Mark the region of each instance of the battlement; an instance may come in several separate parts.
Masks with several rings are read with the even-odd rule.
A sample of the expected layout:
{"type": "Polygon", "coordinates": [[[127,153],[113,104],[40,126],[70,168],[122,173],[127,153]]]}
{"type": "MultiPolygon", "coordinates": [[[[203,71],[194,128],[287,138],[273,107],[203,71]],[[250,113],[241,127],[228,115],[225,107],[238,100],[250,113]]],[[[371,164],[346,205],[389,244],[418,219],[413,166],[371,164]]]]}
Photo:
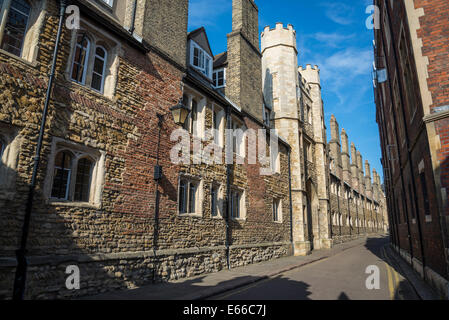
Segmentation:
{"type": "Polygon", "coordinates": [[[290,23],[285,29],[283,23],[277,23],[275,28],[273,30],[268,26],[266,26],[261,34],[261,46],[262,52],[268,48],[282,45],[287,46],[293,47],[297,52],[296,37],[296,32],[290,23]]]}
{"type": "Polygon", "coordinates": [[[299,66],[298,69],[301,73],[301,71],[310,70],[314,70],[319,72],[320,70],[318,66],[316,65],[315,64],[312,68],[311,64],[307,64],[305,69],[303,66],[299,66]]]}
{"type": "Polygon", "coordinates": [[[318,66],[316,65],[312,67],[310,64],[307,64],[305,69],[301,66],[298,67],[298,71],[305,80],[309,83],[321,84],[320,83],[320,70],[318,66]]]}

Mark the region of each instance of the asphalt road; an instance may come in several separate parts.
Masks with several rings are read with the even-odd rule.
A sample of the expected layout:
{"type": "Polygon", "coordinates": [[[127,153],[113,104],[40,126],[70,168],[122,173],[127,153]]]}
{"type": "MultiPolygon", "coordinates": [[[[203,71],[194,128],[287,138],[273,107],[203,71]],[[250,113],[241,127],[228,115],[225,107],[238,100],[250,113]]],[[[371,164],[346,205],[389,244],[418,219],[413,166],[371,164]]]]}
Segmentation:
{"type": "MultiPolygon", "coordinates": [[[[210,298],[210,300],[417,300],[418,298],[409,282],[399,274],[400,269],[388,257],[386,246],[388,242],[388,238],[369,238],[365,244],[350,248],[333,256],[290,271],[275,277],[271,278],[210,298]],[[367,278],[375,274],[366,272],[369,266],[376,266],[370,270],[378,270],[378,288],[368,289],[366,285],[367,278]]],[[[369,283],[375,285],[376,280],[371,277],[369,283]]]]}

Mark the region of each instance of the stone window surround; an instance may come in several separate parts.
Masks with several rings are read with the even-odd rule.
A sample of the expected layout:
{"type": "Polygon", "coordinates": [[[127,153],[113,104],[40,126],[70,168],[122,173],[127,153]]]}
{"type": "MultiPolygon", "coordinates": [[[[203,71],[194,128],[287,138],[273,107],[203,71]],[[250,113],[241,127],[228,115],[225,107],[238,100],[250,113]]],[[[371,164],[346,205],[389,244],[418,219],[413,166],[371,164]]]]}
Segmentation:
{"type": "Polygon", "coordinates": [[[54,137],[52,142],[51,151],[49,157],[46,176],[44,182],[44,194],[49,204],[79,207],[84,207],[101,208],[101,201],[105,176],[105,164],[106,152],[94,148],[76,143],[60,138],[54,137]],[[62,151],[67,151],[73,154],[71,169],[71,177],[69,189],[69,200],[52,199],[51,197],[54,175],[54,166],[56,155],[62,151]],[[79,160],[84,158],[89,157],[94,163],[92,171],[90,189],[89,202],[80,202],[72,201],[74,195],[75,189],[77,165],[79,160]]]}
{"type": "Polygon", "coordinates": [[[15,191],[17,172],[19,154],[22,140],[21,136],[19,134],[19,129],[8,124],[0,123],[0,138],[4,144],[2,152],[0,152],[0,197],[5,198],[10,200],[14,197],[15,191]]]}
{"type": "MultiPolygon", "coordinates": [[[[212,216],[212,212],[211,210],[211,215],[212,219],[222,219],[224,216],[225,201],[224,196],[224,189],[223,187],[220,183],[213,181],[210,186],[211,190],[213,189],[211,188],[216,188],[218,192],[217,195],[217,207],[218,211],[216,216],[212,216]]],[[[211,196],[210,204],[212,207],[212,198],[211,196]]],[[[212,192],[208,193],[212,195],[212,192]]]]}
{"type": "Polygon", "coordinates": [[[189,217],[202,218],[203,216],[204,185],[203,180],[199,177],[184,173],[181,173],[178,178],[177,199],[177,213],[178,217],[189,217]],[[179,210],[180,199],[179,195],[180,185],[182,180],[186,181],[190,183],[192,182],[197,184],[197,192],[195,200],[195,213],[180,213],[179,210]]]}
{"type": "MultiPolygon", "coordinates": [[[[207,98],[205,97],[195,90],[189,87],[184,86],[184,95],[186,95],[188,99],[188,103],[187,107],[192,108],[192,100],[195,99],[197,103],[197,113],[196,130],[191,129],[189,125],[189,131],[193,136],[193,137],[200,138],[203,140],[205,139],[205,124],[206,114],[207,98]]],[[[186,123],[191,123],[191,111],[186,119],[186,123]]]]}
{"type": "Polygon", "coordinates": [[[270,165],[273,173],[279,173],[281,172],[280,155],[281,153],[279,149],[279,144],[276,152],[276,154],[274,154],[273,146],[272,145],[271,140],[269,140],[270,160],[270,165]]]}
{"type": "Polygon", "coordinates": [[[278,213],[277,220],[273,218],[273,222],[275,223],[282,224],[283,222],[283,203],[282,198],[278,197],[279,198],[274,197],[272,203],[272,213],[274,210],[274,206],[275,202],[277,202],[278,208],[278,213]]]}
{"type": "Polygon", "coordinates": [[[231,210],[230,215],[232,220],[237,221],[246,221],[246,214],[247,216],[246,207],[246,190],[242,188],[240,188],[236,186],[231,186],[230,188],[231,192],[237,192],[240,194],[239,209],[239,217],[233,217],[232,214],[232,205],[230,202],[231,210]]]}
{"type": "Polygon", "coordinates": [[[121,46],[118,40],[107,32],[98,29],[98,28],[81,17],[80,20],[80,30],[72,30],[71,34],[70,53],[64,75],[66,80],[71,82],[72,84],[81,86],[89,89],[97,93],[101,94],[110,99],[114,98],[118,76],[119,62],[119,56],[121,53],[121,46]],[[86,71],[86,78],[83,85],[71,79],[72,65],[74,60],[74,56],[79,35],[83,33],[85,32],[90,43],[88,55],[88,61],[86,71]],[[100,46],[106,50],[107,59],[104,69],[105,69],[103,83],[103,93],[91,87],[92,76],[95,57],[95,47],[100,46]]]}
{"type": "MultiPolygon", "coordinates": [[[[22,59],[27,62],[32,63],[36,62],[39,49],[39,36],[44,25],[46,13],[47,0],[36,0],[32,1],[29,1],[31,8],[29,19],[21,52],[21,56],[17,56],[0,48],[0,52],[22,59]]],[[[12,0],[3,0],[3,5],[0,9],[0,43],[1,43],[7,19],[7,13],[12,0]]]]}
{"type": "Polygon", "coordinates": [[[234,148],[232,148],[233,152],[233,154],[243,159],[246,157],[246,127],[242,120],[238,119],[236,116],[232,115],[231,118],[231,126],[233,137],[236,136],[236,149],[238,149],[234,151],[234,148]],[[238,131],[234,131],[234,130],[242,129],[243,133],[240,140],[237,134],[238,131]]]}
{"type": "MultiPolygon", "coordinates": [[[[222,148],[224,147],[224,141],[225,121],[225,112],[224,108],[221,107],[215,103],[212,103],[212,117],[216,111],[218,114],[219,123],[218,128],[218,135],[219,133],[218,140],[218,144],[216,144],[222,148]]],[[[214,138],[215,143],[216,142],[216,138],[214,138]]],[[[212,124],[211,128],[214,129],[212,124]]]]}

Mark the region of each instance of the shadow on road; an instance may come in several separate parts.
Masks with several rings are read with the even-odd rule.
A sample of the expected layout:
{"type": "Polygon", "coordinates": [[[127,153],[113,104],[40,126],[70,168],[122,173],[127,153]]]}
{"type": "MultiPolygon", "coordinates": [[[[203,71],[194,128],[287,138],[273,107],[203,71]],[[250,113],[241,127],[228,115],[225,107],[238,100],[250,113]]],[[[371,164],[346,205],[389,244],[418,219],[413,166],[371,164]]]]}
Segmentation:
{"type": "MultiPolygon", "coordinates": [[[[210,284],[204,282],[204,276],[180,282],[172,282],[155,284],[131,290],[114,292],[82,298],[84,300],[185,300],[198,299],[200,292],[203,297],[209,295],[211,300],[232,300],[247,299],[246,290],[253,286],[243,285],[251,282],[255,282],[261,279],[257,277],[245,276],[210,284]],[[239,290],[239,285],[243,286],[239,290]]],[[[251,292],[251,299],[258,300],[267,300],[268,295],[272,301],[273,292],[276,297],[276,292],[283,293],[288,292],[292,295],[291,300],[311,300],[307,297],[312,293],[307,289],[311,286],[301,281],[293,281],[281,276],[274,278],[276,281],[270,282],[270,286],[265,291],[263,287],[255,293],[251,292]]],[[[285,295],[278,294],[280,297],[285,295]]]]}
{"type": "Polygon", "coordinates": [[[378,257],[378,258],[386,263],[391,269],[386,271],[388,276],[391,277],[391,284],[393,287],[393,295],[392,300],[419,300],[419,299],[409,281],[408,281],[404,272],[398,264],[392,259],[389,256],[391,250],[388,245],[389,245],[389,236],[383,236],[378,238],[368,238],[366,242],[365,247],[378,257]],[[394,275],[396,271],[397,275],[394,275]],[[400,275],[401,277],[396,276],[400,275]]]}

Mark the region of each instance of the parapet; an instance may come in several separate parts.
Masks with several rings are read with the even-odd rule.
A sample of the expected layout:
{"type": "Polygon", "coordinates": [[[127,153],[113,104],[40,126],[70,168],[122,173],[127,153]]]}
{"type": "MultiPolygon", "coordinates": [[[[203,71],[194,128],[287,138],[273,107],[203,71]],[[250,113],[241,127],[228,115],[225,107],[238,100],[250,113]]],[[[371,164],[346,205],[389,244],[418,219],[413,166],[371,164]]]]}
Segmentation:
{"type": "Polygon", "coordinates": [[[305,69],[301,66],[298,67],[298,70],[301,75],[307,82],[312,83],[320,84],[320,70],[318,66],[316,64],[313,68],[310,64],[307,64],[305,69]]]}
{"type": "Polygon", "coordinates": [[[272,29],[268,26],[266,26],[261,34],[261,49],[262,53],[266,48],[282,45],[289,46],[293,48],[297,53],[296,36],[296,32],[291,24],[288,24],[287,28],[284,27],[283,23],[276,23],[276,28],[272,29]]]}

